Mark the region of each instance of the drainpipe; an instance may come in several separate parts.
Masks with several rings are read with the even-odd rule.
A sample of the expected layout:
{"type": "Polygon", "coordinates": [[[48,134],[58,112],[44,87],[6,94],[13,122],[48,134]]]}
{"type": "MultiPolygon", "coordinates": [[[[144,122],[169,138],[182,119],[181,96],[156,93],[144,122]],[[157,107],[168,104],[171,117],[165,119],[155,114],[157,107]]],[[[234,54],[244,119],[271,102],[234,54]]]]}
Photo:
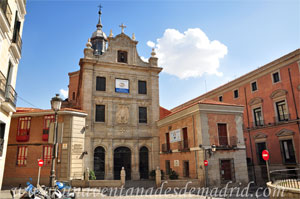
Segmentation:
{"type": "Polygon", "coordinates": [[[248,105],[246,92],[246,88],[244,87],[245,103],[246,107],[247,119],[247,130],[249,138],[250,146],[251,155],[252,161],[252,166],[254,181],[256,184],[256,174],[254,164],[254,158],[253,154],[252,143],[251,136],[249,128],[250,124],[249,119],[249,114],[248,105]]]}
{"type": "Polygon", "coordinates": [[[297,120],[297,122],[299,133],[300,135],[300,130],[299,117],[296,103],[296,99],[295,98],[293,86],[291,77],[290,68],[288,68],[289,79],[292,93],[293,100],[295,108],[297,120]]]}

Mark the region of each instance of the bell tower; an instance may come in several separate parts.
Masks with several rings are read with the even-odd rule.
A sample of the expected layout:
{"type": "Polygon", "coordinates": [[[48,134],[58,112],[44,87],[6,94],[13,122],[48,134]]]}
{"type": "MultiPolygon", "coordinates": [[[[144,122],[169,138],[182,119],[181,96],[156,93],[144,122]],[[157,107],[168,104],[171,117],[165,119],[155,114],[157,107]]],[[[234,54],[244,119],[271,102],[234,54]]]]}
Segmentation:
{"type": "Polygon", "coordinates": [[[99,17],[98,24],[96,25],[97,29],[92,35],[91,40],[92,45],[92,49],[94,50],[93,54],[96,55],[102,55],[106,50],[107,37],[105,33],[103,32],[102,27],[103,27],[101,21],[101,16],[102,12],[101,10],[102,6],[100,4],[99,9],[99,13],[98,11],[99,17]]]}

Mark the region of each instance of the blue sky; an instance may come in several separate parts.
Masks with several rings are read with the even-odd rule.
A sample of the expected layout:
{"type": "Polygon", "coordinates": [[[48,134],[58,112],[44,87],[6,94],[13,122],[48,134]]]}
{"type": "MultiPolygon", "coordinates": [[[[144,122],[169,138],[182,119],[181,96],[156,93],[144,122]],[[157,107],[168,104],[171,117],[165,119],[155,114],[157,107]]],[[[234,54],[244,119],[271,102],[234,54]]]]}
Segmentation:
{"type": "Polygon", "coordinates": [[[170,29],[184,37],[185,44],[179,45],[174,56],[180,59],[182,63],[172,66],[169,59],[162,60],[166,70],[160,74],[160,103],[162,107],[171,108],[202,94],[282,56],[300,47],[300,2],[295,0],[269,1],[248,0],[242,1],[235,0],[227,1],[214,0],[210,1],[157,0],[153,1],[148,0],[132,1],[112,1],[104,0],[100,1],[74,0],[57,1],[27,0],[27,13],[24,24],[22,58],[19,66],[16,89],[20,97],[17,103],[18,107],[29,107],[33,105],[39,108],[49,108],[51,98],[62,89],[67,89],[68,83],[68,73],[79,69],[79,59],[83,57],[83,50],[88,39],[96,28],[98,7],[101,2],[103,7],[102,12],[103,31],[108,35],[111,28],[115,36],[121,32],[119,25],[123,22],[127,27],[124,32],[130,36],[134,33],[138,42],[139,55],[148,58],[152,50],[147,44],[148,40],[160,45],[160,49],[156,47],[159,52],[164,53],[169,49],[162,49],[163,41],[168,41],[165,30],[170,29]],[[191,58],[192,64],[188,60],[184,60],[186,53],[193,53],[194,47],[188,44],[195,38],[202,42],[200,34],[204,33],[209,42],[216,40],[223,47],[222,56],[211,61],[216,71],[209,74],[207,71],[210,65],[202,64],[201,59],[205,59],[202,55],[191,58]],[[183,78],[179,75],[173,74],[174,68],[183,71],[188,70],[189,66],[199,60],[198,69],[204,72],[195,77],[187,77],[183,78]],[[198,30],[198,36],[188,36],[189,30],[198,30]]]}

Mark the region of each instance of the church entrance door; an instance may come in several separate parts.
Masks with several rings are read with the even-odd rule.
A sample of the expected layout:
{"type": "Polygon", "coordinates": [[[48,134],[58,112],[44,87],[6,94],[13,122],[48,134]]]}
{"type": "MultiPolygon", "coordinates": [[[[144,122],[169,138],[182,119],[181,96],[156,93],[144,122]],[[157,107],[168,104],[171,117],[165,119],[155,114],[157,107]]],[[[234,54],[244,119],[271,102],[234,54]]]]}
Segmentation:
{"type": "Polygon", "coordinates": [[[148,147],[141,147],[140,149],[139,156],[140,160],[139,163],[140,179],[148,179],[149,177],[149,152],[147,148],[148,147]]]}
{"type": "Polygon", "coordinates": [[[126,172],[126,180],[130,180],[131,178],[131,151],[129,148],[125,147],[119,147],[114,150],[114,178],[115,180],[119,180],[120,178],[120,173],[123,166],[126,172]]]}
{"type": "Polygon", "coordinates": [[[94,169],[95,175],[97,180],[104,180],[105,172],[105,149],[102,147],[97,147],[94,151],[94,169]]]}

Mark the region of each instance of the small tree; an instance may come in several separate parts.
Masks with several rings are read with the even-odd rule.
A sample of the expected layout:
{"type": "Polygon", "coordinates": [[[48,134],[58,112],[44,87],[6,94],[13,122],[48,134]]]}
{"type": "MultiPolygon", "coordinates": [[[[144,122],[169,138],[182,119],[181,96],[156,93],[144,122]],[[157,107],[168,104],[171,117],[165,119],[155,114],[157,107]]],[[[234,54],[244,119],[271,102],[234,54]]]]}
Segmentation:
{"type": "Polygon", "coordinates": [[[95,172],[91,170],[89,173],[89,180],[96,180],[95,172]]]}

